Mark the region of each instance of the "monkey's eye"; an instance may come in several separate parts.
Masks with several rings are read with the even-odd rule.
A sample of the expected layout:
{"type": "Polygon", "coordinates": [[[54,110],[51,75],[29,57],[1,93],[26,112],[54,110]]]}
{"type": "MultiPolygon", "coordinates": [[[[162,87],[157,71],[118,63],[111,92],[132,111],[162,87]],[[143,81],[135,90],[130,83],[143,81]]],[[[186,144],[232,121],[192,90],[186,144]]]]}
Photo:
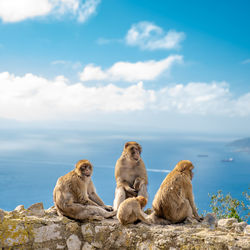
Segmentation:
{"type": "Polygon", "coordinates": [[[91,168],[91,166],[90,165],[86,165],[85,168],[86,169],[90,170],[91,168]]]}

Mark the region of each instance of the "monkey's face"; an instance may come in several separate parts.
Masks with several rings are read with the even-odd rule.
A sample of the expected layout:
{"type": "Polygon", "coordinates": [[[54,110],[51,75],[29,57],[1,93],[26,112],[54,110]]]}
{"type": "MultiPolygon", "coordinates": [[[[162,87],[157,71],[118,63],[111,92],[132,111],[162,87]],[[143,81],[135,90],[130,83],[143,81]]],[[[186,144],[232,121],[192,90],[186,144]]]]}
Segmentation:
{"type": "Polygon", "coordinates": [[[90,162],[88,161],[79,161],[76,165],[76,170],[75,170],[79,176],[84,177],[82,176],[90,177],[92,174],[93,168],[90,162]]]}
{"type": "Polygon", "coordinates": [[[191,161],[185,160],[183,160],[179,162],[176,166],[176,168],[178,171],[186,173],[186,175],[188,175],[192,181],[193,175],[193,171],[191,171],[195,168],[194,167],[191,161]]]}
{"type": "Polygon", "coordinates": [[[140,204],[141,208],[144,208],[145,207],[147,203],[147,199],[145,197],[141,196],[137,196],[136,198],[140,204]]]}
{"type": "Polygon", "coordinates": [[[138,148],[139,147],[133,146],[129,146],[128,149],[128,151],[130,158],[136,161],[139,161],[140,159],[140,152],[138,148]]]}
{"type": "Polygon", "coordinates": [[[141,153],[141,147],[138,143],[134,142],[127,142],[125,145],[124,149],[127,153],[127,154],[131,160],[139,161],[141,157],[140,155],[141,153]]]}
{"type": "Polygon", "coordinates": [[[194,175],[193,171],[194,167],[192,163],[191,163],[187,169],[186,171],[187,171],[189,175],[191,180],[192,180],[194,175]]]}

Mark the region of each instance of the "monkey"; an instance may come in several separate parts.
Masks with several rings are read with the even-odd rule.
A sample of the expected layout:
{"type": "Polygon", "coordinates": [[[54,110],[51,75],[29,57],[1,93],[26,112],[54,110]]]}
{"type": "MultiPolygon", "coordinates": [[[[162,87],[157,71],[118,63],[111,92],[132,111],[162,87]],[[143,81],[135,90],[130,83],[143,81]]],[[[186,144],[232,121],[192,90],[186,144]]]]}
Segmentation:
{"type": "Polygon", "coordinates": [[[178,162],[174,169],[169,173],[163,181],[160,187],[155,196],[152,204],[153,206],[153,212],[150,217],[152,222],[161,224],[165,221],[166,224],[173,223],[178,223],[183,221],[187,219],[193,221],[193,220],[200,221],[201,219],[198,214],[194,201],[194,196],[192,190],[192,185],[193,171],[194,167],[191,161],[183,160],[178,162]]]}
{"type": "Polygon", "coordinates": [[[148,194],[147,189],[148,179],[146,169],[143,161],[141,157],[142,147],[138,143],[134,141],[130,141],[125,143],[122,154],[116,163],[115,170],[116,187],[115,194],[115,198],[113,203],[113,207],[115,211],[119,208],[120,204],[126,199],[130,197],[142,196],[148,199],[148,194]]]}
{"type": "Polygon", "coordinates": [[[75,164],[75,169],[71,171],[65,175],[60,177],[57,182],[53,192],[53,198],[57,211],[59,215],[63,215],[72,219],[81,220],[101,220],[105,218],[109,218],[115,216],[117,212],[113,211],[112,207],[105,205],[101,199],[97,194],[93,183],[91,177],[93,171],[93,167],[91,163],[87,160],[80,160],[75,164]]]}
{"type": "Polygon", "coordinates": [[[147,219],[147,215],[144,213],[142,209],[146,206],[147,202],[147,200],[145,197],[141,196],[136,196],[138,197],[134,197],[128,198],[121,203],[118,209],[117,213],[117,217],[119,221],[122,225],[125,225],[136,222],[138,220],[139,220],[147,224],[151,224],[150,223],[147,219]]]}

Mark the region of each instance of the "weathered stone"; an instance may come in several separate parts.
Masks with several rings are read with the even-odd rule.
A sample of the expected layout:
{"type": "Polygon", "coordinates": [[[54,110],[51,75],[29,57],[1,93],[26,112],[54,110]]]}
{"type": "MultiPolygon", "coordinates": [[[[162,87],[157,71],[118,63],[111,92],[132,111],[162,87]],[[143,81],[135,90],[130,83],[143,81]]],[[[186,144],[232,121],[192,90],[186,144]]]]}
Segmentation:
{"type": "Polygon", "coordinates": [[[91,250],[95,248],[91,246],[91,243],[90,245],[87,241],[86,244],[85,242],[82,248],[82,250],[91,250]]]}
{"type": "Polygon", "coordinates": [[[231,219],[227,219],[220,225],[228,225],[225,227],[212,228],[209,226],[213,224],[213,219],[209,216],[203,220],[207,223],[189,224],[178,224],[162,226],[160,225],[146,225],[141,223],[123,226],[115,219],[106,219],[102,221],[96,221],[80,223],[66,218],[50,214],[46,211],[44,216],[29,216],[17,211],[10,212],[2,211],[2,222],[0,219],[0,249],[74,249],[78,250],[103,249],[119,249],[123,250],[128,249],[139,249],[143,250],[150,249],[156,250],[161,249],[169,249],[173,250],[182,249],[216,249],[220,250],[229,249],[233,250],[240,249],[245,250],[250,249],[250,226],[245,223],[238,223],[231,219]],[[244,233],[240,232],[245,226],[244,233]]]}
{"type": "Polygon", "coordinates": [[[145,242],[140,243],[138,247],[139,250],[146,250],[150,249],[154,250],[158,249],[154,246],[153,246],[152,242],[148,241],[143,241],[145,242]]]}
{"type": "Polygon", "coordinates": [[[25,210],[24,205],[19,205],[13,210],[19,212],[20,214],[20,212],[25,210]]]}
{"type": "Polygon", "coordinates": [[[244,230],[244,234],[246,235],[250,235],[250,225],[247,225],[244,230]]]}
{"type": "Polygon", "coordinates": [[[217,221],[216,214],[214,213],[208,213],[204,218],[202,222],[202,224],[209,226],[212,230],[213,229],[217,226],[217,221]]]}
{"type": "Polygon", "coordinates": [[[87,235],[88,236],[93,234],[93,233],[89,224],[84,224],[86,225],[82,225],[81,230],[82,230],[82,234],[85,236],[87,235]]]}
{"type": "Polygon", "coordinates": [[[103,244],[100,242],[93,242],[91,245],[96,248],[101,249],[103,249],[103,244]]]}
{"type": "Polygon", "coordinates": [[[43,208],[43,203],[36,203],[32,205],[27,209],[30,213],[30,215],[39,216],[40,216],[40,217],[45,215],[44,206],[43,208]]]}
{"type": "Polygon", "coordinates": [[[81,246],[81,242],[78,237],[77,235],[73,234],[67,239],[66,243],[67,243],[68,250],[80,250],[81,246]]]}
{"type": "Polygon", "coordinates": [[[8,247],[25,244],[26,242],[27,244],[29,240],[29,236],[27,231],[26,231],[24,226],[16,224],[17,223],[11,223],[8,225],[3,225],[3,233],[0,229],[0,239],[3,247],[8,247]]]}
{"type": "Polygon", "coordinates": [[[80,230],[80,225],[79,227],[78,223],[74,222],[69,222],[71,223],[66,224],[66,230],[67,230],[73,233],[74,232],[75,232],[79,230],[80,230]]]}
{"type": "Polygon", "coordinates": [[[233,224],[236,223],[237,223],[237,219],[233,218],[229,218],[227,219],[220,219],[218,222],[218,227],[227,228],[232,228],[233,224]]]}
{"type": "Polygon", "coordinates": [[[49,208],[50,209],[45,210],[45,213],[52,216],[55,215],[57,215],[57,211],[55,207],[56,206],[53,206],[49,208]]]}
{"type": "Polygon", "coordinates": [[[233,226],[236,232],[241,233],[242,233],[247,225],[247,223],[245,222],[241,222],[239,223],[234,223],[233,226]]]}
{"type": "Polygon", "coordinates": [[[45,226],[37,228],[34,228],[34,235],[35,237],[34,242],[36,242],[36,243],[49,241],[51,240],[62,239],[62,237],[59,230],[60,230],[60,226],[56,224],[52,224],[52,225],[45,226]]]}
{"type": "Polygon", "coordinates": [[[4,210],[0,209],[0,221],[2,224],[4,217],[4,210]]]}
{"type": "Polygon", "coordinates": [[[56,245],[56,249],[65,249],[66,246],[58,244],[56,245]]]}

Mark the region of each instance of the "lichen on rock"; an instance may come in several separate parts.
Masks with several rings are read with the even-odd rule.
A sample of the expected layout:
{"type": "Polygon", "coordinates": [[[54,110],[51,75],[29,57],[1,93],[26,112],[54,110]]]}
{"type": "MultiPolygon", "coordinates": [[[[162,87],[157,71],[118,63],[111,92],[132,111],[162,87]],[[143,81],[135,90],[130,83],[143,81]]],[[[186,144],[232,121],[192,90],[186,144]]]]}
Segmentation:
{"type": "Polygon", "coordinates": [[[163,226],[157,225],[147,225],[140,223],[126,226],[122,226],[117,219],[106,219],[102,221],[89,221],[81,222],[72,220],[62,216],[58,216],[54,207],[44,210],[42,203],[37,203],[26,209],[22,205],[17,207],[14,211],[8,212],[0,209],[0,249],[4,248],[17,249],[75,249],[73,250],[105,249],[170,249],[250,249],[250,225],[244,222],[239,223],[233,219],[225,219],[217,221],[213,214],[208,214],[205,218],[202,223],[179,224],[163,226]]]}

